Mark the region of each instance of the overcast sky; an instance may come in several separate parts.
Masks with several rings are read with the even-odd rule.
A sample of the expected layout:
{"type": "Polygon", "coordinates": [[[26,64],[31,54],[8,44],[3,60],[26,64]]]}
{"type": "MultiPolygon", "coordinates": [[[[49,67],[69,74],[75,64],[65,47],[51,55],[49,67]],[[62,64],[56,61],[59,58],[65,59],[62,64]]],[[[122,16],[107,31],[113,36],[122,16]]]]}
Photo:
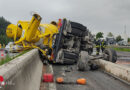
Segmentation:
{"type": "Polygon", "coordinates": [[[36,12],[42,16],[42,23],[48,23],[52,21],[52,20],[56,20],[60,18],[66,18],[70,20],[79,22],[83,24],[89,28],[92,33],[96,33],[100,31],[105,33],[105,35],[109,32],[111,32],[116,35],[121,34],[123,35],[124,31],[124,27],[126,24],[126,31],[129,37],[130,37],[130,0],[0,0],[0,16],[2,16],[4,17],[12,23],[16,24],[18,20],[30,20],[31,18],[31,14],[32,12],[36,12]]]}

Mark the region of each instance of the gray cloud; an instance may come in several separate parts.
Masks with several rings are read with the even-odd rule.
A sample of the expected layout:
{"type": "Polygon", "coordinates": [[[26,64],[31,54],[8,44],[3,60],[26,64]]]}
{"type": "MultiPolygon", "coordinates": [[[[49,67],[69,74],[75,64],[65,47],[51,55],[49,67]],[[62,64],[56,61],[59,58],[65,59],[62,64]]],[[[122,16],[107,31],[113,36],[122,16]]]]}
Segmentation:
{"type": "Polygon", "coordinates": [[[11,22],[16,24],[18,20],[30,20],[31,18],[31,12],[34,11],[38,13],[42,16],[42,23],[48,23],[53,20],[57,20],[59,18],[67,18],[71,20],[79,22],[87,26],[92,32],[93,33],[99,32],[100,31],[105,33],[105,35],[109,32],[111,32],[115,34],[115,35],[122,34],[124,31],[124,25],[126,25],[128,34],[130,37],[130,0],[0,0],[0,12],[1,10],[0,16],[4,16],[7,20],[11,21],[11,22]]]}

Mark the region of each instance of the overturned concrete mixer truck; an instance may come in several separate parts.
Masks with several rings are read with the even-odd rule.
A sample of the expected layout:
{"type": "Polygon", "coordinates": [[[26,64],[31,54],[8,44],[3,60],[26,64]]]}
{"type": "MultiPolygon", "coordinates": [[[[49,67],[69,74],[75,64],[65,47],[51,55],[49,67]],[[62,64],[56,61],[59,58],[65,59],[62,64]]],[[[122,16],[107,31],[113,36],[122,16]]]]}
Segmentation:
{"type": "MultiPolygon", "coordinates": [[[[36,14],[34,14],[31,21],[18,21],[17,25],[12,24],[8,25],[6,32],[7,36],[14,39],[14,45],[19,45],[23,47],[23,50],[28,49],[34,48],[38,48],[39,50],[39,54],[43,62],[47,61],[46,60],[53,63],[68,64],[73,64],[80,60],[82,55],[81,54],[82,51],[88,52],[89,55],[91,55],[93,51],[93,42],[92,42],[94,38],[93,37],[89,30],[83,25],[79,23],[70,21],[66,19],[59,19],[59,20],[56,24],[55,22],[48,24],[42,24],[40,23],[42,19],[40,15],[36,14]]],[[[116,60],[116,58],[113,58],[113,51],[111,50],[105,52],[105,56],[108,58],[106,59],[110,58],[116,60]]]]}

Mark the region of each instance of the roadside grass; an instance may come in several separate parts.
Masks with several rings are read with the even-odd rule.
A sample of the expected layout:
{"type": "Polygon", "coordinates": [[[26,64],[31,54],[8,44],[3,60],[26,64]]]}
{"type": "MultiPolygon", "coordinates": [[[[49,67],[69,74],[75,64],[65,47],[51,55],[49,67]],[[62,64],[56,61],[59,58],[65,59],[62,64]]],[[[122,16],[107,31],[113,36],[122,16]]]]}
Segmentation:
{"type": "Polygon", "coordinates": [[[30,51],[31,50],[27,50],[23,51],[19,54],[13,57],[10,57],[8,53],[6,56],[6,58],[0,61],[0,65],[2,65],[14,59],[15,58],[16,58],[30,51]]]}
{"type": "Polygon", "coordinates": [[[128,48],[120,48],[112,47],[108,47],[106,48],[111,48],[117,51],[130,52],[130,49],[128,48]]]}

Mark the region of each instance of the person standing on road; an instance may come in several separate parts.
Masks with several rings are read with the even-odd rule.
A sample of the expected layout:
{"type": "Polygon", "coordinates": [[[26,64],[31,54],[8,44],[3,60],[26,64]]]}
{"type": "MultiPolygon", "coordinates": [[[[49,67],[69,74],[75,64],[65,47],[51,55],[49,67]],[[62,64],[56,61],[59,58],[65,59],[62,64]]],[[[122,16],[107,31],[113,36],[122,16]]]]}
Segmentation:
{"type": "Polygon", "coordinates": [[[0,48],[2,48],[2,45],[0,43],[0,48]]]}
{"type": "Polygon", "coordinates": [[[99,55],[100,49],[100,40],[97,40],[95,44],[96,44],[96,55],[99,55]]]}
{"type": "Polygon", "coordinates": [[[101,43],[101,49],[103,53],[106,47],[106,43],[104,39],[103,39],[101,43]]]}

